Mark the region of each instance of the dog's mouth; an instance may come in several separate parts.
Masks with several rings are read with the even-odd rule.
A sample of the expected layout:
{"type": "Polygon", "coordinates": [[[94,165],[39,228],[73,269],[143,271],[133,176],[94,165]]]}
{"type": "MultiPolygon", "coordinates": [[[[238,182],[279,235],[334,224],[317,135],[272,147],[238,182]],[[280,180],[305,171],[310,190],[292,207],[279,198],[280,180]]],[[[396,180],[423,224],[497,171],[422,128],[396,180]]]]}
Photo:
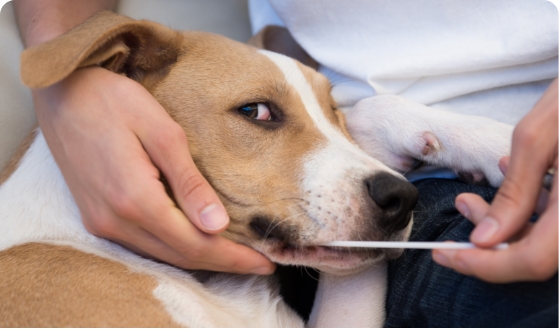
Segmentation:
{"type": "Polygon", "coordinates": [[[386,258],[385,252],[380,249],[371,249],[353,248],[333,247],[317,245],[296,245],[279,241],[271,244],[267,244],[261,248],[256,248],[272,261],[278,263],[286,265],[295,265],[311,267],[330,272],[336,272],[341,273],[363,267],[386,258]]]}
{"type": "MultiPolygon", "coordinates": [[[[318,232],[308,232],[302,231],[293,225],[270,225],[271,221],[263,217],[255,217],[249,225],[255,236],[247,241],[250,247],[257,250],[274,262],[285,265],[294,265],[311,267],[333,273],[345,273],[386,260],[399,257],[403,250],[391,249],[361,248],[335,247],[321,245],[330,242],[318,237],[310,238],[318,232]]],[[[408,229],[386,236],[378,236],[383,240],[401,241],[406,239],[408,229]]]]}

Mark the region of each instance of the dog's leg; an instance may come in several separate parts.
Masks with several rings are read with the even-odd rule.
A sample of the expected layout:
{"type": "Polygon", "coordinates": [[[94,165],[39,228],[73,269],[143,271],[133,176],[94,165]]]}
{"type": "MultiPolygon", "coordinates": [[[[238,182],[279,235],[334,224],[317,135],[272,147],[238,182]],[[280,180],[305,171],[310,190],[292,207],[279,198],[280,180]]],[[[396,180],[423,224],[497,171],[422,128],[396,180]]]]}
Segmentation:
{"type": "Polygon", "coordinates": [[[402,172],[409,170],[415,159],[438,166],[451,168],[460,175],[464,173],[476,182],[485,178],[492,186],[499,186],[504,178],[498,167],[499,158],[510,154],[513,127],[484,117],[456,114],[435,109],[391,95],[383,95],[364,99],[346,114],[348,130],[354,139],[367,153],[391,167],[402,172]]]}
{"type": "Polygon", "coordinates": [[[324,273],[320,273],[320,279],[313,307],[307,326],[312,327],[383,327],[385,319],[385,303],[387,279],[386,264],[382,263],[355,274],[344,276],[340,276],[324,273]]]}

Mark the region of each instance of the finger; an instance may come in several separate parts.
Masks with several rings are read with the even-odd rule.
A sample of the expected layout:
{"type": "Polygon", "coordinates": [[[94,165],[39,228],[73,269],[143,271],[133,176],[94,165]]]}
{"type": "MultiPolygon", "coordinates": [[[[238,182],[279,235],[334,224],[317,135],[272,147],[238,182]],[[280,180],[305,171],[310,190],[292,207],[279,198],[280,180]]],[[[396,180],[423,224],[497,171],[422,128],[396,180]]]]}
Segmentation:
{"type": "MultiPolygon", "coordinates": [[[[190,154],[186,136],[181,127],[165,114],[163,121],[143,120],[143,128],[137,132],[139,138],[154,164],[163,172],[173,191],[176,200],[188,219],[201,230],[208,233],[217,233],[225,230],[229,222],[229,217],[220,199],[210,185],[197,168],[190,154]]],[[[151,106],[164,110],[154,99],[152,104],[145,104],[151,106]]]]}
{"type": "Polygon", "coordinates": [[[508,249],[504,250],[477,249],[461,250],[433,250],[433,259],[439,264],[453,269],[463,274],[475,276],[485,281],[496,283],[505,283],[519,281],[539,281],[549,279],[557,270],[557,221],[555,217],[555,221],[549,221],[539,229],[537,225],[533,225],[531,231],[522,240],[510,244],[508,249]]]}
{"type": "Polygon", "coordinates": [[[486,215],[490,207],[488,203],[480,196],[476,194],[468,193],[463,193],[458,195],[455,202],[456,207],[462,215],[471,221],[476,225],[480,223],[486,215]]]}
{"type": "Polygon", "coordinates": [[[525,280],[532,281],[538,281],[547,280],[557,272],[558,260],[558,251],[557,247],[558,235],[558,224],[557,185],[555,185],[550,198],[552,202],[546,209],[534,225],[528,224],[519,236],[520,240],[510,244],[509,248],[505,250],[474,249],[470,250],[433,250],[433,259],[438,263],[444,266],[449,267],[463,274],[472,275],[489,282],[502,283],[525,280]]]}
{"type": "MultiPolygon", "coordinates": [[[[178,209],[166,193],[163,185],[154,174],[153,166],[144,151],[144,156],[137,157],[135,165],[122,173],[129,178],[123,181],[122,194],[118,191],[110,193],[114,214],[120,218],[125,219],[151,233],[181,256],[169,261],[169,256],[160,259],[172,262],[178,266],[192,268],[200,268],[240,273],[270,274],[274,269],[274,265],[262,255],[248,247],[236,244],[220,236],[214,236],[203,233],[186,218],[183,212],[178,209]],[[213,264],[211,266],[202,264],[213,264]]],[[[144,242],[140,239],[132,241],[124,235],[117,235],[113,233],[111,237],[130,242],[144,251],[144,242]]],[[[162,252],[157,253],[153,251],[149,253],[159,258],[162,252]]],[[[109,226],[109,234],[119,230],[109,226]]]]}
{"type": "MultiPolygon", "coordinates": [[[[542,188],[540,192],[536,206],[535,211],[536,214],[541,214],[545,209],[547,205],[549,194],[549,192],[544,188],[542,188]]],[[[499,167],[502,173],[505,175],[510,161],[510,157],[509,156],[505,156],[500,159],[499,163],[499,167]]]]}
{"type": "Polygon", "coordinates": [[[451,268],[460,273],[467,275],[473,275],[485,281],[496,283],[501,283],[515,281],[521,277],[521,265],[517,256],[510,252],[517,248],[512,244],[508,249],[503,251],[482,249],[456,250],[433,250],[433,259],[440,265],[451,268]]]}
{"type": "Polygon", "coordinates": [[[143,217],[137,219],[141,227],[150,232],[188,260],[188,262],[201,262],[212,265],[204,266],[205,269],[218,270],[228,272],[241,273],[272,274],[276,266],[258,252],[250,248],[236,243],[218,235],[209,235],[201,231],[189,221],[179,209],[173,206],[171,201],[163,192],[163,187],[161,183],[157,182],[160,186],[156,189],[152,188],[151,191],[160,190],[163,197],[153,194],[138,206],[143,217]]]}
{"type": "MultiPolygon", "coordinates": [[[[211,262],[211,259],[206,260],[188,258],[166,244],[154,235],[143,229],[133,224],[123,222],[120,226],[118,237],[112,237],[111,240],[147,258],[160,260],[173,265],[186,269],[199,269],[223,272],[246,273],[265,275],[273,273],[274,268],[267,267],[250,269],[250,271],[246,271],[241,264],[224,264],[211,262]]],[[[229,254],[229,250],[225,249],[224,253],[229,254]]],[[[250,255],[243,255],[243,257],[252,256],[250,255]]]]}
{"type": "Polygon", "coordinates": [[[471,241],[482,247],[489,247],[505,240],[515,234],[524,224],[534,211],[544,175],[557,156],[557,80],[555,80],[535,107],[521,122],[516,128],[513,137],[513,144],[511,156],[503,183],[494,199],[486,217],[477,225],[471,236],[471,241]]]}

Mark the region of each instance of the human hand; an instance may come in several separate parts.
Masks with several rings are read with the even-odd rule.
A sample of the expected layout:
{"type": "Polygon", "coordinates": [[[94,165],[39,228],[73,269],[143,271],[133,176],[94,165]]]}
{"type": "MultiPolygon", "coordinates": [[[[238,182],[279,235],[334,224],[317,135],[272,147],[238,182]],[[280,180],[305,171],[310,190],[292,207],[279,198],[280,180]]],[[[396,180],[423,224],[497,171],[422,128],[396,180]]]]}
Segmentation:
{"type": "Polygon", "coordinates": [[[39,123],[46,140],[80,210],[84,226],[94,235],[112,240],[145,256],[152,257],[183,268],[242,273],[271,274],[275,266],[258,252],[216,234],[226,229],[229,218],[219,198],[197,169],[190,155],[186,135],[180,126],[174,122],[158,102],[141,85],[130,79],[100,68],[90,68],[77,71],[64,80],[48,88],[32,91],[39,123]],[[173,204],[160,180],[160,171],[166,177],[183,212],[173,204]]]}
{"type": "Polygon", "coordinates": [[[433,259],[438,263],[467,275],[473,275],[483,280],[496,283],[520,281],[541,281],[551,278],[558,270],[558,194],[557,173],[554,178],[550,195],[541,188],[543,178],[550,167],[557,172],[558,158],[558,83],[556,78],[533,109],[516,127],[513,136],[511,157],[502,159],[499,165],[506,176],[503,183],[490,206],[480,197],[473,194],[461,194],[456,199],[456,207],[464,216],[473,222],[476,226],[470,237],[471,241],[479,247],[488,248],[505,241],[511,241],[509,248],[505,250],[477,249],[463,250],[433,250],[433,259]],[[528,222],[535,210],[542,213],[535,224],[528,222]]]}

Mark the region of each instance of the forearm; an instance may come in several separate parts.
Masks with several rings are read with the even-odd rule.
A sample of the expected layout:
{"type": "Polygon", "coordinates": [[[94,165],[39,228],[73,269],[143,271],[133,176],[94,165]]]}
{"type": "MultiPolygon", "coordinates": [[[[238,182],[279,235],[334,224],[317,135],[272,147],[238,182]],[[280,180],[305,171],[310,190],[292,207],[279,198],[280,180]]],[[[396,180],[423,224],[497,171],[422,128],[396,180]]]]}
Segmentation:
{"type": "Polygon", "coordinates": [[[114,8],[116,0],[43,0],[39,1],[35,0],[15,0],[14,5],[16,16],[21,37],[26,47],[31,47],[50,40],[68,31],[83,22],[96,13],[103,10],[110,10],[114,8]]]}

